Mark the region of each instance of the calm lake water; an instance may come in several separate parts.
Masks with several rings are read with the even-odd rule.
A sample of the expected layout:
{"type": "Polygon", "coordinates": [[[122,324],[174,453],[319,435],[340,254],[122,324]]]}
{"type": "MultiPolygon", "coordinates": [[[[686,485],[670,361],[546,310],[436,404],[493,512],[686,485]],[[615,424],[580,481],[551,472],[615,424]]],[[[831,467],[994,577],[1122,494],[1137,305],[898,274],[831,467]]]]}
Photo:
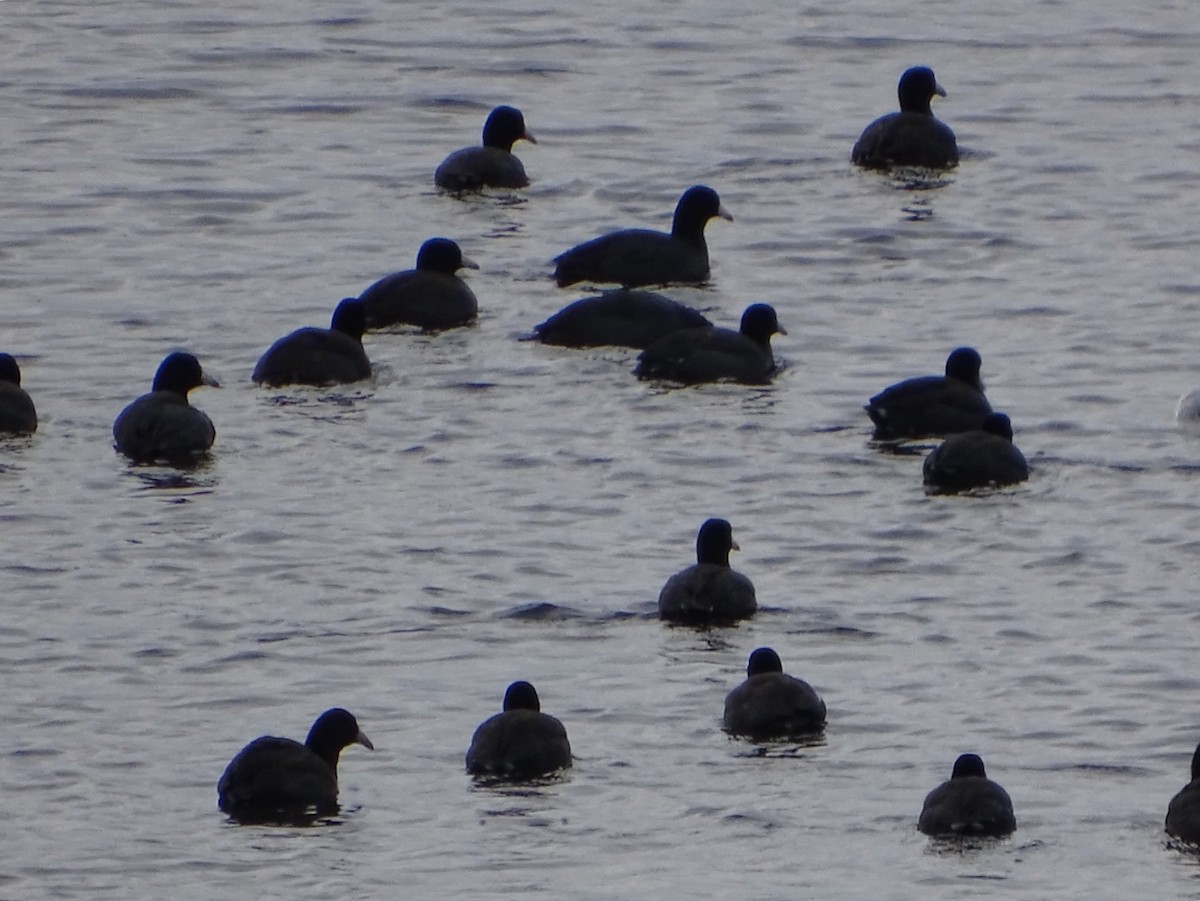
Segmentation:
{"type": "Polygon", "coordinates": [[[17,354],[42,420],[36,437],[0,442],[0,679],[4,686],[0,898],[283,896],[633,898],[1169,898],[1200,892],[1200,859],[1167,847],[1161,821],[1200,737],[1197,580],[1200,435],[1173,424],[1177,396],[1200,385],[1195,331],[1200,315],[1199,23],[1193,4],[892,4],[550,3],[72,2],[3,3],[0,349],[17,354]],[[667,227],[678,194],[694,182],[714,186],[737,221],[710,223],[713,285],[671,292],[727,325],[752,301],[772,302],[789,332],[774,345],[787,368],[772,387],[670,390],[632,378],[633,352],[545,348],[517,338],[577,295],[552,286],[550,257],[613,226],[667,227]],[[274,339],[302,325],[325,325],[336,301],[413,262],[421,241],[452,236],[482,268],[467,275],[483,311],[478,326],[438,335],[369,334],[376,379],[348,390],[269,392],[248,381],[255,359],[274,339]],[[936,372],[959,343],[980,349],[992,404],[1009,413],[1034,475],[1025,487],[978,497],[926,498],[917,457],[873,450],[864,399],[900,377],[936,372]],[[232,754],[263,732],[302,738],[316,714],[334,704],[352,709],[378,750],[343,755],[341,821],[308,830],[234,827],[215,808],[215,782],[232,754]],[[191,349],[225,386],[192,395],[218,426],[213,459],[195,472],[129,465],[111,450],[111,421],[175,348],[191,349]],[[511,790],[474,787],[461,770],[469,737],[515,678],[529,678],[569,731],[578,764],[561,782],[511,790]],[[849,166],[849,148],[866,122],[893,108],[901,70],[931,64],[950,95],[934,108],[957,132],[964,162],[942,185],[912,187],[849,166]],[[764,610],[750,623],[709,632],[663,626],[653,612],[661,583],[692,560],[696,527],[713,514],[730,518],[764,610]],[[753,746],[719,731],[722,702],[758,645],[770,645],[826,698],[830,721],[823,744],[753,746]],[[1018,832],[977,849],[943,849],[915,831],[921,801],[963,751],[978,751],[1015,800],[1018,832]],[[475,142],[488,109],[516,104],[540,143],[516,145],[534,184],[527,191],[458,200],[434,192],[431,173],[447,151],[475,142]]]}

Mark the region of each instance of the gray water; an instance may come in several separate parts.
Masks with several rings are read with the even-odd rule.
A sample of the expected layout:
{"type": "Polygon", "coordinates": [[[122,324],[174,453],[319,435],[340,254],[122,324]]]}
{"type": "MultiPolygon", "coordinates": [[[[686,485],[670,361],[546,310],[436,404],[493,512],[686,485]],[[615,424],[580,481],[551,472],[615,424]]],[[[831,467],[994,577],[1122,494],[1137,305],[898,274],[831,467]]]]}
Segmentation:
{"type": "Polygon", "coordinates": [[[1199,738],[1196,582],[1200,437],[1171,421],[1177,396],[1200,385],[1194,338],[1200,307],[1197,21],[1192,4],[730,3],[313,3],[54,2],[2,3],[0,217],[0,348],[17,355],[42,419],[37,436],[0,443],[2,721],[0,897],[320,897],[1169,898],[1200,892],[1199,860],[1166,844],[1161,820],[1199,738]],[[786,369],[772,386],[667,390],[632,378],[633,352],[559,350],[516,340],[576,295],[548,281],[552,255],[614,226],[667,227],[677,195],[693,182],[714,186],[737,221],[710,223],[713,285],[673,293],[731,325],[750,301],[772,302],[789,333],[775,342],[786,369]],[[468,276],[482,307],[478,326],[436,336],[369,334],[375,380],[338,391],[256,389],[248,373],[272,340],[301,325],[325,324],[336,301],[411,263],[423,239],[452,236],[482,268],[468,276]],[[1027,486],[977,497],[926,498],[919,459],[872,449],[863,401],[898,378],[938,371],[952,346],[979,347],[992,403],[1010,414],[1034,473],[1027,486]],[[237,827],[215,809],[215,782],[232,754],[263,732],[302,738],[314,716],[333,704],[351,708],[379,750],[342,756],[342,816],[322,829],[237,827]],[[192,394],[219,429],[212,461],[193,472],[129,465],[111,450],[111,421],[174,348],[193,350],[225,386],[192,394]],[[950,94],[934,108],[957,132],[965,159],[944,184],[913,189],[848,165],[849,148],[866,122],[891,108],[900,71],[929,63],[950,94]],[[529,678],[572,736],[576,768],[551,784],[510,790],[474,787],[461,770],[469,735],[515,678],[529,678]],[[661,583],[692,560],[695,528],[712,514],[730,518],[764,610],[750,623],[709,632],[665,627],[653,614],[661,583]],[[831,714],[823,744],[753,746],[720,732],[721,704],[757,645],[770,645],[824,696],[831,714]],[[1009,839],[962,851],[933,844],[914,828],[922,799],[963,751],[978,751],[1015,801],[1019,830],[1009,839]],[[533,186],[460,201],[434,192],[431,172],[446,152],[475,141],[487,110],[504,101],[522,107],[538,145],[517,144],[533,186]]]}

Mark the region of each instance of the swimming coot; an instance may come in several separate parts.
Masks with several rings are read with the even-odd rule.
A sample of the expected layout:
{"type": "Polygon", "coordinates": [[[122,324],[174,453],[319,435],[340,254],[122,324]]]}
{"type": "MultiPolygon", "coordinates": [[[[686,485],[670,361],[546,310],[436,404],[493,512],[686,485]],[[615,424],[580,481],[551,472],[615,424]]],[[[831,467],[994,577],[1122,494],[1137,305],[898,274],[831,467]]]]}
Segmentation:
{"type": "Polygon", "coordinates": [[[1200,745],[1192,756],[1191,769],[1191,781],[1180,790],[1170,801],[1165,821],[1165,829],[1171,836],[1192,844],[1200,845],[1200,745]]]}
{"type": "Polygon", "coordinates": [[[334,707],[320,715],[311,728],[304,744],[287,738],[263,736],[246,745],[228,765],[218,783],[218,805],[221,810],[244,822],[286,821],[307,816],[336,814],[338,793],[337,767],[341,749],[356,743],[373,751],[374,745],[360,730],[354,716],[344,709],[334,707]]]}
{"type": "Polygon", "coordinates": [[[465,759],[467,773],[478,776],[521,781],[543,776],[572,765],[572,754],[565,727],[554,717],[540,712],[540,700],[534,687],[527,681],[519,681],[511,684],[506,691],[502,711],[485,720],[475,731],[465,759]]]}
{"type": "Polygon", "coordinates": [[[711,326],[673,332],[646,348],[640,356],[634,372],[639,378],[668,380],[691,384],[726,380],[749,384],[767,383],[777,370],[769,341],[773,334],[787,334],[779,324],[775,310],[770,305],[758,303],[747,308],[742,317],[739,331],[711,326]]]}
{"type": "Polygon", "coordinates": [[[633,289],[619,289],[575,301],[534,328],[535,337],[543,343],[568,347],[619,346],[643,349],[669,334],[683,329],[710,327],[710,321],[694,309],[657,293],[633,289]]]}
{"type": "Polygon", "coordinates": [[[30,396],[21,386],[21,374],[19,366],[15,358],[8,353],[0,353],[0,434],[30,434],[37,430],[37,416],[34,404],[30,396]]]}
{"type": "Polygon", "coordinates": [[[755,650],[749,657],[746,680],[728,694],[725,701],[723,723],[726,731],[737,736],[744,736],[754,740],[787,739],[810,736],[821,731],[826,723],[826,705],[807,682],[784,673],[779,655],[772,648],[764,647],[755,650]]]}
{"type": "Polygon", "coordinates": [[[1011,798],[1001,786],[987,778],[982,758],[974,754],[963,754],[955,762],[950,779],[931,791],[925,799],[917,827],[922,833],[938,836],[1003,836],[1011,833],[1017,828],[1011,798]]]}
{"type": "Polygon", "coordinates": [[[739,548],[732,538],[731,524],[724,519],[710,518],[703,523],[698,533],[696,543],[697,563],[671,576],[660,592],[658,603],[660,618],[670,621],[693,623],[728,622],[752,616],[757,610],[755,591],[750,579],[730,568],[729,551],[739,548]]]}
{"type": "Polygon", "coordinates": [[[710,270],[704,230],[709,219],[719,217],[732,221],[732,216],[722,207],[717,192],[705,186],[693,186],[684,192],[677,205],[670,234],[643,229],[630,229],[613,232],[580,244],[556,257],[555,281],[562,288],[579,282],[619,284],[624,287],[676,284],[702,284],[708,281],[710,270]]]}
{"type": "Polygon", "coordinates": [[[947,359],[944,376],[928,376],[912,378],[891,386],[871,398],[865,409],[875,425],[873,437],[878,442],[927,437],[943,437],[952,433],[979,429],[992,409],[984,394],[984,387],[980,378],[981,357],[972,347],[961,347],[954,350],[947,359]]]}
{"type": "Polygon", "coordinates": [[[865,168],[883,169],[898,166],[943,169],[957,166],[959,158],[955,135],[949,127],[934,117],[930,107],[930,100],[935,95],[946,97],[946,92],[937,82],[932,70],[926,67],[913,67],[902,74],[898,87],[900,110],[880,117],[867,126],[852,149],[852,161],[865,168]]]}
{"type": "Polygon", "coordinates": [[[984,419],[981,429],[949,435],[944,442],[929,453],[924,461],[923,479],[927,492],[937,494],[952,493],[990,486],[1012,485],[1026,480],[1030,474],[1026,459],[1012,441],[1012,429],[1009,417],[1002,413],[991,413],[984,419]]]}
{"type": "Polygon", "coordinates": [[[510,151],[517,139],[536,144],[536,139],[527,131],[522,113],[511,106],[498,106],[492,110],[484,124],[482,146],[463,148],[449,155],[436,169],[434,180],[438,187],[455,192],[474,191],[485,187],[520,188],[528,186],[529,182],[521,161],[510,151]]]}
{"type": "Polygon", "coordinates": [[[215,429],[210,418],[200,410],[190,405],[187,396],[189,391],[202,385],[218,387],[218,383],[204,372],[194,355],[176,352],[166,357],[157,370],[150,393],[144,394],[125,407],[114,422],[113,433],[116,450],[137,462],[150,462],[154,461],[183,462],[207,451],[215,441],[215,429]]]}
{"type": "Polygon", "coordinates": [[[455,274],[462,268],[479,269],[478,264],[464,257],[458,244],[447,238],[432,238],[423,243],[418,253],[415,269],[397,272],[380,279],[363,291],[359,298],[365,304],[367,328],[377,329],[399,324],[414,325],[429,332],[468,325],[476,319],[478,311],[477,299],[467,284],[455,274]]]}
{"type": "Polygon", "coordinates": [[[274,387],[297,384],[319,386],[351,383],[371,377],[371,365],[361,341],[365,326],[365,310],[361,301],[347,297],[335,309],[329,329],[310,327],[301,328],[277,340],[260,358],[251,376],[254,382],[274,387]]]}

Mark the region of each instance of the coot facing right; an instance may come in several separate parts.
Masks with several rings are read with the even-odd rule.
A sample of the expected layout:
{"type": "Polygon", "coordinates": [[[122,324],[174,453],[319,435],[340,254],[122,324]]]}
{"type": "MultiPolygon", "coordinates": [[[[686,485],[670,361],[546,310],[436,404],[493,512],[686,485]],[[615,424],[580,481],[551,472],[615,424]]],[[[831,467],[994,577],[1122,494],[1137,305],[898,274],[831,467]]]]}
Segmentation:
{"type": "Polygon", "coordinates": [[[879,442],[928,437],[943,437],[952,433],[979,429],[993,409],[984,394],[984,387],[980,377],[981,356],[971,347],[960,347],[951,352],[946,361],[944,375],[911,378],[891,386],[872,397],[864,408],[875,425],[873,438],[879,442]]]}
{"type": "Polygon", "coordinates": [[[218,805],[221,810],[244,822],[288,821],[307,816],[335,813],[338,809],[338,789],[337,766],[342,749],[356,743],[373,751],[374,745],[361,731],[354,716],[342,708],[333,708],[323,713],[313,724],[303,744],[287,738],[264,736],[249,743],[229,763],[218,783],[218,805]]]}
{"type": "Polygon", "coordinates": [[[319,386],[353,383],[371,377],[371,365],[361,342],[366,323],[364,306],[360,300],[348,298],[342,300],[334,310],[329,329],[310,327],[301,328],[277,340],[260,358],[252,374],[253,382],[274,387],[297,384],[319,386]]]}
{"type": "Polygon", "coordinates": [[[556,257],[555,280],[561,288],[580,282],[603,284],[614,283],[627,288],[671,284],[704,284],[710,275],[708,251],[704,235],[705,226],[710,219],[718,217],[732,221],[732,217],[722,206],[716,192],[709,187],[696,185],[684,192],[677,204],[670,233],[641,229],[628,229],[609,233],[576,246],[556,257]]]}
{"type": "Polygon", "coordinates": [[[445,238],[432,238],[425,241],[418,252],[415,268],[394,273],[375,282],[362,292],[359,298],[365,305],[367,328],[377,329],[395,325],[413,325],[427,331],[438,331],[469,324],[477,318],[478,302],[472,290],[456,273],[463,268],[479,269],[477,264],[463,256],[460,246],[452,240],[445,238]]]}
{"type": "Polygon", "coordinates": [[[738,331],[710,326],[673,332],[646,348],[639,357],[635,373],[639,378],[668,380],[689,384],[719,381],[731,381],[747,384],[762,384],[769,381],[777,370],[769,339],[775,334],[787,334],[779,324],[775,310],[768,304],[752,304],[743,314],[738,331]]]}

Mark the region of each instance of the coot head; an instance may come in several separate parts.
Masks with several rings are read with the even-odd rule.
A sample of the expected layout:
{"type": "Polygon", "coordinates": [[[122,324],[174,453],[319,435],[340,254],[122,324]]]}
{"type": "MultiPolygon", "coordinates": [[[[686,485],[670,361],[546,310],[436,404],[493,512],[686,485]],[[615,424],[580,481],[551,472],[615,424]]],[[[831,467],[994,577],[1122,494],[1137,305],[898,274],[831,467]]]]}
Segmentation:
{"type": "Polygon", "coordinates": [[[702,233],[705,225],[710,219],[719,217],[733,222],[733,217],[722,205],[716,191],[706,186],[696,185],[686,190],[678,202],[674,215],[672,233],[676,235],[702,233]]]}
{"type": "Polygon", "coordinates": [[[783,673],[782,662],[778,654],[769,647],[757,648],[750,656],[747,667],[747,676],[752,677],[756,675],[768,673],[783,673]]]}
{"type": "Polygon", "coordinates": [[[536,139],[527,131],[522,113],[514,107],[504,105],[493,108],[483,126],[482,141],[485,147],[492,147],[511,152],[512,145],[518,140],[524,140],[536,144],[536,139]]]}
{"type": "Polygon", "coordinates": [[[956,760],[952,770],[951,778],[979,777],[986,778],[985,768],[981,757],[975,754],[962,754],[956,760]]]}
{"type": "Polygon", "coordinates": [[[365,303],[355,298],[346,298],[339,302],[332,316],[330,329],[348,335],[356,340],[360,341],[366,329],[366,318],[365,303]]]}
{"type": "Polygon", "coordinates": [[[528,710],[536,712],[540,712],[540,700],[534,686],[526,681],[518,681],[513,683],[507,688],[503,703],[503,710],[507,712],[513,710],[528,710]]]}
{"type": "Polygon", "coordinates": [[[697,535],[696,547],[698,563],[709,563],[729,567],[729,551],[740,549],[732,536],[732,529],[730,523],[724,519],[710,518],[703,523],[697,535]]]}
{"type": "Polygon", "coordinates": [[[308,734],[305,743],[312,751],[335,766],[342,749],[352,744],[359,744],[370,750],[374,750],[373,744],[359,728],[356,718],[347,710],[340,708],[332,708],[324,713],[315,721],[308,734]]]}
{"type": "Polygon", "coordinates": [[[18,386],[21,384],[21,374],[19,366],[16,360],[12,355],[5,353],[0,353],[0,381],[8,382],[18,386]]]}
{"type": "Polygon", "coordinates": [[[219,387],[219,382],[204,372],[196,357],[189,353],[177,352],[169,355],[162,361],[156,373],[152,387],[154,391],[168,391],[185,396],[194,388],[204,385],[212,387],[219,387]]]}
{"type": "Polygon", "coordinates": [[[960,347],[951,352],[946,361],[945,372],[946,377],[955,379],[971,385],[981,392],[985,389],[981,381],[980,372],[982,363],[980,354],[974,349],[970,347],[960,347]]]}
{"type": "Polygon", "coordinates": [[[921,66],[910,68],[903,73],[898,84],[898,94],[901,111],[931,114],[930,101],[934,95],[946,97],[946,91],[937,83],[933,70],[928,67],[921,66]]]}
{"type": "Polygon", "coordinates": [[[458,244],[450,239],[438,237],[425,240],[418,253],[416,264],[417,270],[427,270],[452,275],[462,268],[479,269],[478,264],[464,257],[458,244]]]}
{"type": "Polygon", "coordinates": [[[772,306],[764,303],[757,303],[751,305],[744,311],[739,329],[742,334],[760,344],[769,346],[769,340],[775,334],[787,334],[778,321],[776,312],[772,306]]]}

